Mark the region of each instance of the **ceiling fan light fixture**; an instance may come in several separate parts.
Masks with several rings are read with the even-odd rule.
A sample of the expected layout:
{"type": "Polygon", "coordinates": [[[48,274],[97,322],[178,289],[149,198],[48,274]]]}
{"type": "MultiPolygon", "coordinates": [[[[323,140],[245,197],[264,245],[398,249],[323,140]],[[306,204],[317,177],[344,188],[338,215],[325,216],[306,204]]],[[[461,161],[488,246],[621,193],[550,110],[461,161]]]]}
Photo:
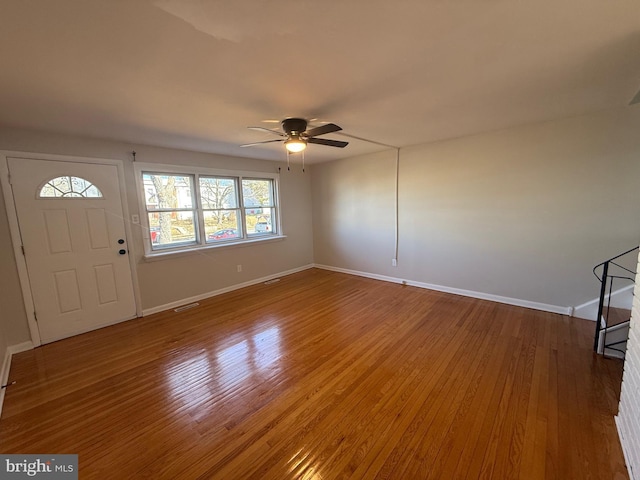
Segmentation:
{"type": "Polygon", "coordinates": [[[320,138],[315,138],[323,135],[340,131],[342,128],[335,124],[329,123],[309,129],[307,120],[300,118],[287,118],[281,121],[282,132],[275,129],[270,129],[262,127],[247,127],[253,130],[263,131],[277,135],[279,139],[269,140],[240,145],[240,147],[247,147],[276,142],[283,142],[288,153],[298,153],[303,152],[306,148],[308,143],[333,147],[343,148],[347,146],[349,142],[320,138]]]}
{"type": "Polygon", "coordinates": [[[301,152],[306,149],[307,145],[306,141],[303,140],[298,137],[292,137],[284,142],[285,148],[291,153],[297,153],[301,152]]]}

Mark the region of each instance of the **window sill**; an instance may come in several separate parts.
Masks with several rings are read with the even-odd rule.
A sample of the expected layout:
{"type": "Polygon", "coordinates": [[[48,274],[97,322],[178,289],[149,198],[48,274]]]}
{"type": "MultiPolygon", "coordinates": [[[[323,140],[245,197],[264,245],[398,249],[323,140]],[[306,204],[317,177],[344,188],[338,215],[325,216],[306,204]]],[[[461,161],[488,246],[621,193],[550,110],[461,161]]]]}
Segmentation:
{"type": "Polygon", "coordinates": [[[197,246],[185,249],[160,251],[156,251],[147,253],[143,257],[146,262],[151,262],[163,260],[171,258],[171,259],[215,250],[251,246],[262,243],[268,243],[280,241],[286,239],[286,235],[275,235],[273,236],[256,238],[233,242],[227,242],[213,245],[197,246]]]}

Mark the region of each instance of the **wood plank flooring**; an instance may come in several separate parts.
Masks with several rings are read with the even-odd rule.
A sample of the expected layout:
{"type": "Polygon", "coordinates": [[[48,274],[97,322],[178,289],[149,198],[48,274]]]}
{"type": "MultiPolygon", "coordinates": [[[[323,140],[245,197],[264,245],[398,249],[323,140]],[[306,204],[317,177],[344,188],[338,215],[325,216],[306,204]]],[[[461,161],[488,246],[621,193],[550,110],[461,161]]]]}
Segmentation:
{"type": "Polygon", "coordinates": [[[594,323],[552,314],[314,269],[281,278],[280,282],[250,287],[200,302],[201,306],[181,313],[165,312],[51,344],[14,356],[6,398],[0,425],[0,450],[4,453],[79,453],[81,479],[490,479],[628,479],[614,423],[622,369],[620,360],[599,358],[591,353],[594,323]]]}

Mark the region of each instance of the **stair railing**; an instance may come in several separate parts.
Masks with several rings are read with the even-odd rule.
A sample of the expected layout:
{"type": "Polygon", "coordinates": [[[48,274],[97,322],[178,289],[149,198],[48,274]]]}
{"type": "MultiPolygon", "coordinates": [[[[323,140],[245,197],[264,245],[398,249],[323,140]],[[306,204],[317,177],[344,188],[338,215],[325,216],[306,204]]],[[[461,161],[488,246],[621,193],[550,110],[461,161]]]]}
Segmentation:
{"type": "Polygon", "coordinates": [[[613,288],[614,280],[618,279],[628,281],[635,282],[636,271],[630,269],[615,262],[619,259],[639,249],[640,245],[613,257],[597,265],[593,268],[593,272],[596,277],[601,283],[600,293],[596,323],[596,328],[594,338],[594,351],[598,352],[601,334],[605,336],[603,340],[603,354],[607,348],[625,353],[623,351],[612,346],[615,344],[626,343],[624,342],[615,342],[610,345],[606,345],[606,330],[608,326],[609,313],[613,288]],[[598,275],[597,270],[602,266],[602,272],[601,276],[598,275]],[[614,274],[610,273],[614,268],[621,269],[614,274]]]}

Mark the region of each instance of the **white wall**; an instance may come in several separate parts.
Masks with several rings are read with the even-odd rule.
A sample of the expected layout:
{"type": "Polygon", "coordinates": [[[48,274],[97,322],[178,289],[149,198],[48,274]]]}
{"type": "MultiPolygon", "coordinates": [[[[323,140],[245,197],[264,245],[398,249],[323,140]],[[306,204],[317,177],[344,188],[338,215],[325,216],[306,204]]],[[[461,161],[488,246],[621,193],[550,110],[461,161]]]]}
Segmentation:
{"type": "MultiPolygon", "coordinates": [[[[637,275],[635,288],[630,331],[627,347],[619,407],[619,411],[616,420],[629,472],[632,480],[640,480],[640,330],[640,275],[637,275]]],[[[636,271],[640,273],[640,255],[638,261],[638,267],[636,271]]]]}
{"type": "Polygon", "coordinates": [[[17,269],[14,256],[2,190],[0,185],[0,363],[4,357],[7,345],[15,345],[30,340],[30,336],[22,296],[17,269]]]}
{"type": "Polygon", "coordinates": [[[361,271],[391,274],[389,266],[394,255],[394,223],[395,151],[388,151],[362,157],[331,162],[313,166],[312,171],[314,254],[316,263],[361,271]]]}
{"type": "Polygon", "coordinates": [[[391,266],[393,255],[393,200],[395,167],[393,150],[314,166],[312,173],[315,261],[319,264],[562,307],[579,305],[598,296],[598,284],[591,272],[592,266],[639,243],[640,230],[633,207],[640,201],[637,179],[640,175],[640,108],[634,107],[401,149],[400,158],[399,197],[399,252],[397,269],[391,266]]]}
{"type": "MultiPolygon", "coordinates": [[[[146,310],[281,272],[306,266],[313,263],[311,213],[310,173],[303,174],[297,166],[288,171],[285,164],[244,158],[228,157],[209,154],[56,135],[12,129],[0,130],[0,149],[114,159],[124,162],[128,205],[131,214],[140,214],[136,193],[131,151],[137,151],[137,160],[142,162],[191,165],[234,170],[274,172],[283,165],[280,182],[281,216],[286,240],[229,248],[214,249],[192,255],[149,262],[144,260],[140,226],[133,225],[133,242],[142,301],[142,308],[146,310]],[[236,264],[242,264],[242,273],[237,273],[236,264]]],[[[4,205],[0,203],[0,266],[3,272],[0,299],[3,306],[0,332],[5,331],[10,345],[30,340],[16,272],[16,266],[12,251],[4,205]]]]}
{"type": "MultiPolygon", "coordinates": [[[[7,354],[8,348],[30,340],[30,336],[25,312],[22,301],[22,297],[17,270],[13,253],[13,248],[9,231],[9,226],[5,212],[4,197],[0,186],[0,382],[7,382],[9,363],[7,354]]],[[[4,396],[4,390],[0,395],[0,410],[4,396]]]]}

